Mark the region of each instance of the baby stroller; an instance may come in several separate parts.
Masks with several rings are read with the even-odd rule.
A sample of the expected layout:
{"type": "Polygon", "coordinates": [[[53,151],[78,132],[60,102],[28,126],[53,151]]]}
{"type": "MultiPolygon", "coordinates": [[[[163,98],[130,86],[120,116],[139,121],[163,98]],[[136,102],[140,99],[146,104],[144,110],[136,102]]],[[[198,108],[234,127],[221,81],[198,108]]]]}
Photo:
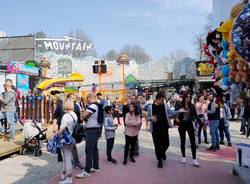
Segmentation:
{"type": "Polygon", "coordinates": [[[34,156],[41,156],[42,154],[42,152],[40,144],[42,140],[46,140],[46,135],[47,127],[46,129],[42,129],[41,125],[36,122],[34,118],[33,120],[27,120],[23,123],[22,121],[21,123],[23,126],[24,146],[23,144],[21,149],[20,154],[23,155],[27,154],[29,152],[33,152],[34,156]]]}

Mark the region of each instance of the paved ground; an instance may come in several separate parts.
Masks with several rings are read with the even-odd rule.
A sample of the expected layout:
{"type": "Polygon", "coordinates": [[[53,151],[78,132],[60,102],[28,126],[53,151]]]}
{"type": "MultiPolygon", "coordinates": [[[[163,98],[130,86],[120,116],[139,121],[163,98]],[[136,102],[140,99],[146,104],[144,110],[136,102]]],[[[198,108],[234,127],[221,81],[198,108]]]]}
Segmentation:
{"type": "MultiPolygon", "coordinates": [[[[185,165],[180,164],[180,159],[179,136],[176,128],[170,130],[171,146],[168,151],[168,160],[163,170],[159,171],[156,167],[156,162],[154,158],[154,152],[151,135],[143,129],[140,133],[140,151],[141,155],[137,159],[137,163],[133,165],[131,164],[124,168],[121,164],[124,141],[123,127],[120,127],[117,132],[116,143],[114,149],[115,154],[120,163],[117,167],[112,167],[104,163],[105,158],[104,155],[106,146],[105,143],[105,139],[101,139],[99,144],[101,155],[101,166],[102,172],[96,176],[93,176],[86,181],[88,183],[93,183],[98,184],[98,181],[102,181],[112,182],[112,179],[116,179],[116,183],[124,183],[125,178],[132,178],[128,181],[145,184],[150,183],[158,184],[177,183],[185,183],[188,178],[189,183],[205,183],[208,179],[211,183],[211,178],[216,179],[216,182],[225,183],[240,183],[237,177],[234,177],[230,174],[231,166],[235,159],[235,153],[234,148],[222,147],[221,152],[212,153],[205,151],[206,145],[201,145],[198,151],[198,157],[201,163],[201,168],[199,169],[195,168],[190,165],[191,157],[190,159],[191,154],[188,148],[187,155],[189,160],[189,164],[185,165]],[[168,180],[165,178],[171,178],[168,180]]],[[[33,154],[24,156],[19,155],[9,158],[0,161],[0,184],[38,184],[57,183],[58,179],[58,174],[62,169],[62,164],[57,162],[56,156],[49,154],[44,148],[44,154],[40,157],[33,157],[33,154]]],[[[250,143],[249,139],[239,135],[239,123],[231,123],[231,127],[232,139],[234,144],[241,142],[250,143]]],[[[84,142],[78,145],[79,153],[83,161],[84,151],[84,142]]],[[[75,183],[82,183],[82,180],[74,180],[75,183]]],[[[187,147],[190,145],[187,141],[187,147]]]]}

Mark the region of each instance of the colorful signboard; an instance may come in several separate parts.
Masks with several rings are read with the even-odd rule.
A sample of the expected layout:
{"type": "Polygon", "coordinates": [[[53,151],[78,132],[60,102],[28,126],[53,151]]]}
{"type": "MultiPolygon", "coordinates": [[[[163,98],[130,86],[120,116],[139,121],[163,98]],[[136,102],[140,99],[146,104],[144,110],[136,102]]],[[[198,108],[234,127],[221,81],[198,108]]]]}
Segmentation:
{"type": "Polygon", "coordinates": [[[17,88],[20,93],[21,96],[26,95],[28,95],[29,89],[29,75],[23,74],[17,74],[17,88]]]}
{"type": "Polygon", "coordinates": [[[10,73],[18,73],[31,75],[38,76],[38,68],[33,66],[29,66],[22,63],[16,62],[12,62],[8,64],[7,67],[7,72],[10,73]]]}

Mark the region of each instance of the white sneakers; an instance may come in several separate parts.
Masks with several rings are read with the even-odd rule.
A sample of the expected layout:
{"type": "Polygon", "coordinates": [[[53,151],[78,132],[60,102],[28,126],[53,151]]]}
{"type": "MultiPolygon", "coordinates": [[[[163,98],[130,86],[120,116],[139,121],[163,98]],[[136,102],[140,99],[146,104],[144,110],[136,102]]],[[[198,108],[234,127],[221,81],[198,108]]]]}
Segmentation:
{"type": "Polygon", "coordinates": [[[59,184],[72,184],[72,178],[70,177],[68,177],[62,181],[59,182],[59,184]]]}
{"type": "Polygon", "coordinates": [[[193,159],[192,164],[193,166],[198,167],[199,167],[200,164],[197,159],[193,159]]]}
{"type": "Polygon", "coordinates": [[[85,178],[91,176],[91,174],[85,171],[82,172],[76,175],[76,178],[85,178]]]}
{"type": "Polygon", "coordinates": [[[99,173],[100,171],[100,169],[96,169],[92,168],[90,170],[91,173],[99,173]]]}
{"type": "Polygon", "coordinates": [[[186,158],[184,157],[182,157],[181,162],[182,164],[186,164],[186,158]]]}
{"type": "MultiPolygon", "coordinates": [[[[193,159],[192,164],[193,166],[198,167],[199,167],[200,164],[197,159],[193,159]]],[[[182,164],[186,164],[187,161],[185,157],[182,157],[181,162],[182,164]]]]}
{"type": "Polygon", "coordinates": [[[90,173],[89,173],[85,171],[82,172],[76,175],[76,178],[85,178],[91,176],[91,173],[99,173],[100,171],[100,169],[96,169],[92,168],[90,169],[90,173]]]}

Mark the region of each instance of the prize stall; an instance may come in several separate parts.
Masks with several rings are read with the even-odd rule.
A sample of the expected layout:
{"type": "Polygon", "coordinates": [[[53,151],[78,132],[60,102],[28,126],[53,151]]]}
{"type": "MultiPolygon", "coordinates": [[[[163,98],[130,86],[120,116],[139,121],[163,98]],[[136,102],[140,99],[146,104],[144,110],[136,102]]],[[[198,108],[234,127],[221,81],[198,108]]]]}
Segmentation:
{"type": "MultiPolygon", "coordinates": [[[[232,104],[240,98],[244,99],[245,105],[244,103],[245,110],[247,109],[249,115],[250,103],[250,30],[250,4],[248,0],[244,0],[232,7],[229,18],[220,24],[217,29],[208,33],[206,40],[208,41],[204,47],[204,51],[210,59],[209,63],[214,65],[213,77],[214,81],[213,86],[221,91],[221,95],[226,92],[230,94],[230,104],[232,104]]],[[[236,149],[237,161],[233,168],[233,174],[238,174],[245,183],[250,183],[250,146],[249,144],[237,144],[236,149]]],[[[250,126],[250,118],[246,118],[247,130],[246,136],[249,136],[250,126]]],[[[203,71],[201,67],[199,71],[203,71]]]]}

